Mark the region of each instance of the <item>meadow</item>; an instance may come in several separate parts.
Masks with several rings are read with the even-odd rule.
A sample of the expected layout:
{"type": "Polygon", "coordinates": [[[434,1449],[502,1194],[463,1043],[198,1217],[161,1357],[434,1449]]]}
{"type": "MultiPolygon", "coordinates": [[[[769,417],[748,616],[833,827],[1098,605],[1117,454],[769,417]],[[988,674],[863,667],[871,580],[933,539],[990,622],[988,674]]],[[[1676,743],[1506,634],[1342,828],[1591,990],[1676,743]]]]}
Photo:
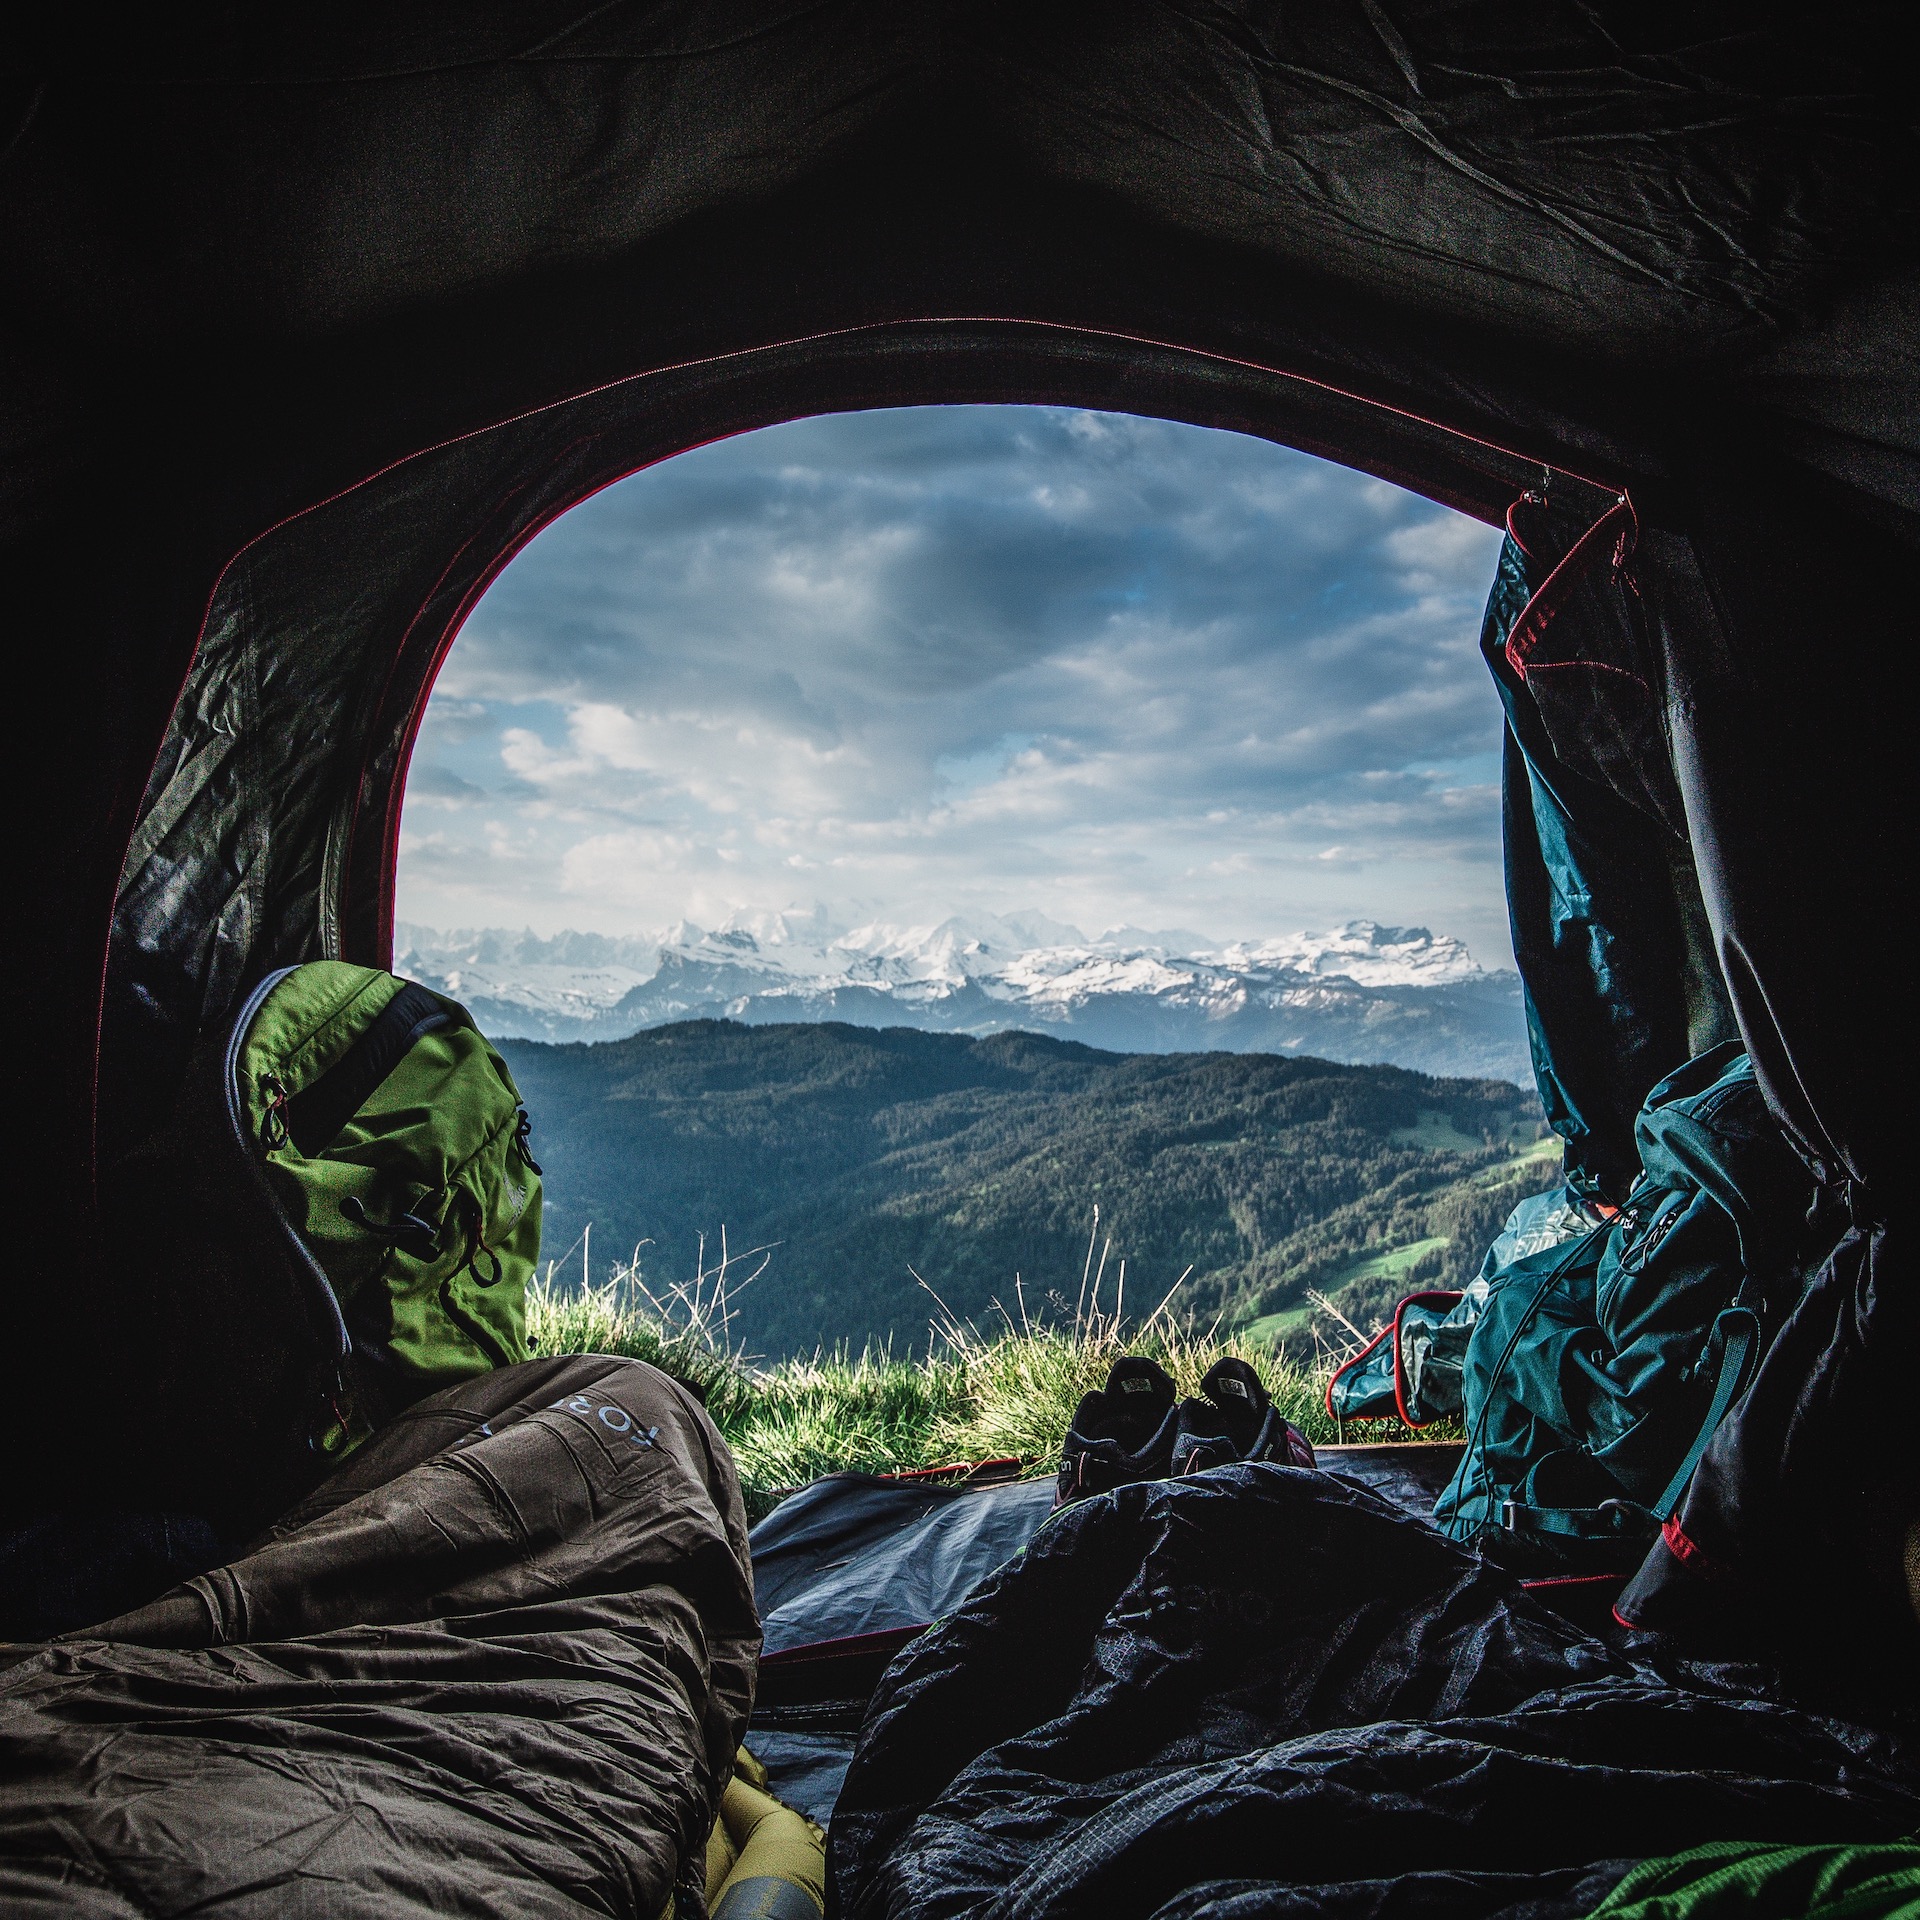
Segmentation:
{"type": "Polygon", "coordinates": [[[1234,1354],[1256,1366],[1280,1410],[1315,1444],[1458,1438],[1454,1422],[1415,1432],[1392,1420],[1340,1428],[1325,1409],[1326,1380],[1358,1343],[1362,1329],[1338,1329],[1332,1341],[1316,1329],[1308,1346],[1198,1320],[1179,1309],[1177,1293],[1129,1318],[1122,1270],[1109,1271],[1111,1245],[1098,1246],[1098,1216],[1071,1314],[1040,1321],[1030,1318],[1023,1289],[980,1324],[957,1316],[928,1288],[929,1330],[924,1346],[905,1356],[882,1344],[832,1348],[762,1364],[744,1351],[735,1336],[739,1295],[766,1267],[762,1249],[699,1259],[693,1279],[661,1287],[649,1281],[637,1261],[613,1265],[604,1281],[564,1282],[554,1262],[534,1278],[528,1297],[528,1337],[536,1354],[607,1352],[647,1361],[688,1385],[701,1399],[734,1453],[751,1518],[758,1519],[789,1491],[837,1470],[882,1473],[1013,1458],[1028,1475],[1051,1474],[1080,1395],[1103,1384],[1112,1361],[1121,1353],[1146,1354],[1166,1368],[1183,1395],[1197,1394],[1204,1374],[1221,1357],[1234,1354]]]}

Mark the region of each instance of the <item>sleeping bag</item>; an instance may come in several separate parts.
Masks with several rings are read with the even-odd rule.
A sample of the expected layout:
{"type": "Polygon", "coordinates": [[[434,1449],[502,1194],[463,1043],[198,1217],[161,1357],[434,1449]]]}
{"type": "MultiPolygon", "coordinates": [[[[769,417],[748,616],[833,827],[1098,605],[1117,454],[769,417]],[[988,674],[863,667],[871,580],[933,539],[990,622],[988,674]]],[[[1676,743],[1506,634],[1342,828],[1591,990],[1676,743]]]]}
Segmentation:
{"type": "Polygon", "coordinates": [[[1594,1639],[1537,1604],[1505,1573],[1369,1492],[1326,1473],[1258,1463],[1126,1488],[1063,1508],[1016,1558],[894,1661],[870,1705],[830,1830],[829,1882],[843,1920],[1483,1920],[1573,1920],[1592,1912],[1637,1860],[1720,1840],[1887,1842],[1920,1827],[1920,1754],[1896,1727],[1789,1700],[1763,1672],[1671,1661],[1651,1638],[1594,1639]]]}
{"type": "Polygon", "coordinates": [[[0,1913],[91,1920],[218,1913],[226,1920],[465,1920],[655,1916],[681,1881],[683,1914],[699,1912],[707,1842],[751,1704],[758,1644],[742,1502],[726,1446],[688,1392],[644,1363],[590,1355],[531,1361],[435,1394],[400,1414],[244,1553],[130,1613],[38,1648],[18,1648],[0,1679],[0,1913]]]}

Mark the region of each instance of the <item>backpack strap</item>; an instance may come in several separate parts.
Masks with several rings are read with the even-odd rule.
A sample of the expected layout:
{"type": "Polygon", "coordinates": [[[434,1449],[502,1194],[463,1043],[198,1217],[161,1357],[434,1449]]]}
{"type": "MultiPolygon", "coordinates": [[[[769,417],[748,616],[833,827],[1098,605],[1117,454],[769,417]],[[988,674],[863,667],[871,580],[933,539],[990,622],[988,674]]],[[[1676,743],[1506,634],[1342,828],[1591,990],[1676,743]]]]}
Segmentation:
{"type": "Polygon", "coordinates": [[[306,1159],[314,1157],[326,1149],[424,1034],[454,1024],[439,998],[417,983],[406,982],[334,1066],[285,1102],[284,1119],[291,1142],[306,1159]]]}
{"type": "Polygon", "coordinates": [[[1662,1524],[1675,1513],[1688,1484],[1713,1435],[1744,1385],[1760,1343],[1761,1325],[1758,1314],[1749,1306],[1736,1304],[1723,1310],[1715,1319],[1707,1350],[1719,1349],[1718,1372],[1712,1397],[1702,1424],[1672,1479],[1654,1505],[1654,1518],[1662,1524]]]}
{"type": "Polygon", "coordinates": [[[355,1350],[341,1306],[327,1273],[292,1223],[268,1184],[264,1162],[243,1118],[239,1086],[239,1063],[245,1039],[266,998],[296,970],[289,966],[267,974],[253,989],[230,1026],[221,1059],[220,1105],[245,1178],[262,1204],[305,1292],[316,1322],[316,1335],[325,1348],[328,1383],[321,1390],[322,1404],[306,1431],[307,1446],[320,1452],[328,1416],[344,1432],[354,1416],[354,1397],[348,1369],[355,1350]]]}
{"type": "Polygon", "coordinates": [[[1624,1498],[1615,1498],[1592,1507],[1556,1508],[1537,1506],[1510,1499],[1502,1504],[1501,1529],[1519,1538],[1550,1537],[1557,1540],[1596,1541],[1657,1533],[1660,1522],[1650,1510],[1624,1498]]]}

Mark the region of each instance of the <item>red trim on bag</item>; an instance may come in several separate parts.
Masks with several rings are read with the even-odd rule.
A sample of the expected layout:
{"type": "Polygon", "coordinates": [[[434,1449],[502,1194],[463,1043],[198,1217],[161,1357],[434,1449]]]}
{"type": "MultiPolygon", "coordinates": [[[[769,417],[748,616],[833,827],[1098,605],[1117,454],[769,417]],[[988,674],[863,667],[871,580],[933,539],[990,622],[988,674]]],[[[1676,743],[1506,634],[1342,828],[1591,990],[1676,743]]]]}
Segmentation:
{"type": "Polygon", "coordinates": [[[1346,1418],[1363,1419],[1385,1418],[1391,1416],[1368,1414],[1343,1416],[1336,1413],[1332,1404],[1333,1388],[1346,1372],[1358,1366],[1372,1354],[1380,1343],[1395,1332],[1395,1327],[1391,1324],[1382,1329],[1357,1353],[1339,1367],[1329,1377],[1324,1395],[1328,1417],[1342,1424],[1346,1418]]]}
{"type": "Polygon", "coordinates": [[[1626,1577],[1618,1573],[1540,1577],[1519,1582],[1523,1591],[1536,1597],[1539,1603],[1577,1625],[1591,1625],[1601,1603],[1617,1622],[1620,1618],[1615,1604],[1625,1584],[1626,1577]]]}
{"type": "Polygon", "coordinates": [[[1407,1412],[1404,1388],[1400,1326],[1401,1315],[1408,1307],[1429,1302],[1444,1302],[1450,1307],[1457,1304],[1464,1295],[1462,1290],[1428,1290],[1405,1296],[1396,1307],[1391,1329],[1394,1337],[1394,1397],[1399,1419],[1411,1429],[1417,1429],[1436,1422],[1416,1422],[1407,1412]]]}
{"type": "MultiPolygon", "coordinates": [[[[1610,535],[1613,540],[1612,565],[1617,569],[1624,565],[1638,531],[1637,516],[1628,495],[1624,494],[1585,531],[1532,595],[1509,630],[1504,651],[1509,667],[1524,684],[1527,677],[1529,659],[1544,638],[1547,629],[1562,610],[1569,591],[1605,549],[1610,535]]],[[[1595,665],[1590,661],[1561,663],[1595,665]]]]}
{"type": "Polygon", "coordinates": [[[1507,510],[1505,528],[1508,537],[1525,557],[1529,559],[1533,557],[1532,551],[1520,535],[1515,524],[1515,515],[1522,505],[1545,505],[1545,499],[1540,495],[1530,490],[1512,503],[1507,510]]]}
{"type": "Polygon", "coordinates": [[[1408,1306],[1441,1301],[1451,1307],[1464,1297],[1462,1290],[1419,1290],[1404,1297],[1396,1306],[1393,1319],[1360,1350],[1346,1361],[1329,1377],[1324,1396],[1328,1416],[1336,1421],[1399,1418],[1403,1424],[1415,1429],[1436,1423],[1441,1416],[1426,1422],[1416,1422],[1408,1417],[1404,1395],[1399,1339],[1400,1315],[1408,1306]],[[1336,1414],[1332,1404],[1333,1388],[1344,1374],[1364,1362],[1390,1336],[1394,1343],[1393,1385],[1395,1413],[1336,1414]]]}
{"type": "MultiPolygon", "coordinates": [[[[1730,1577],[1734,1570],[1727,1562],[1717,1559],[1689,1537],[1675,1516],[1669,1518],[1661,1528],[1660,1543],[1688,1573],[1703,1580],[1717,1583],[1730,1577]]],[[[1617,1602],[1612,1610],[1614,1619],[1622,1626],[1634,1631],[1647,1631],[1641,1624],[1622,1613],[1617,1602]]]]}
{"type": "Polygon", "coordinates": [[[917,1469],[902,1470],[876,1475],[878,1479],[891,1483],[985,1475],[994,1470],[1000,1470],[1009,1478],[1016,1478],[1027,1462],[1020,1456],[1001,1456],[973,1462],[959,1462],[917,1469]]]}
{"type": "Polygon", "coordinates": [[[1665,1522],[1661,1532],[1661,1541],[1687,1571],[1702,1579],[1717,1580],[1727,1575],[1732,1569],[1710,1554],[1684,1532],[1676,1515],[1665,1522]]]}

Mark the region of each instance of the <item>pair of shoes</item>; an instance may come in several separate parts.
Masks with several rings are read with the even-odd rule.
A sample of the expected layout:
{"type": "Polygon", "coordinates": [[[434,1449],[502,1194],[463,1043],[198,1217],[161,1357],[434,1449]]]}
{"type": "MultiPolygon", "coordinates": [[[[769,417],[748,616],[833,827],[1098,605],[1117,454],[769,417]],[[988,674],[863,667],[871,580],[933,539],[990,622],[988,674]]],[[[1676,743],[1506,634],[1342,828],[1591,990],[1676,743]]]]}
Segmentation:
{"type": "Polygon", "coordinates": [[[1231,1356],[1216,1362],[1202,1381],[1202,1397],[1175,1404],[1175,1383],[1155,1362],[1139,1356],[1123,1356],[1114,1362],[1104,1389],[1084,1395],[1068,1430],[1056,1485],[1055,1507],[1131,1482],[1190,1475],[1221,1464],[1264,1460],[1297,1467],[1314,1467],[1316,1457],[1303,1435],[1280,1415],[1253,1366],[1231,1356]]]}

